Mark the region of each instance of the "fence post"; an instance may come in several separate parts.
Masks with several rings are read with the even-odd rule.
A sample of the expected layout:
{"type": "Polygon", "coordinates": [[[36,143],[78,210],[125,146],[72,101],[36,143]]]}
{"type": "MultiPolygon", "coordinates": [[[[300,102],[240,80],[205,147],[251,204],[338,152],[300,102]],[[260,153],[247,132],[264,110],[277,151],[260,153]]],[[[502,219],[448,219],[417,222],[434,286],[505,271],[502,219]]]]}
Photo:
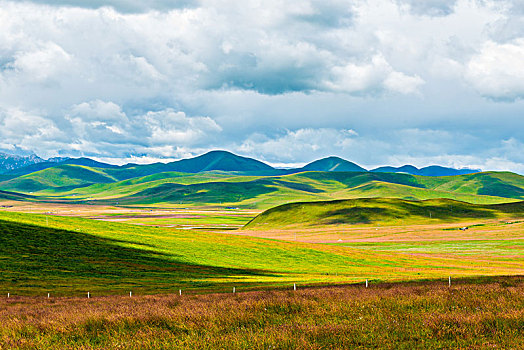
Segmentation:
{"type": "Polygon", "coordinates": [[[181,297],[182,293],[182,290],[180,288],[179,290],[179,294],[181,297]]]}
{"type": "Polygon", "coordinates": [[[234,294],[236,290],[234,286],[233,288],[233,292],[234,294]]]}
{"type": "Polygon", "coordinates": [[[132,297],[132,291],[129,292],[129,297],[132,297]]]}
{"type": "Polygon", "coordinates": [[[8,291],[7,296],[7,298],[10,298],[10,293],[8,291]]]}
{"type": "Polygon", "coordinates": [[[49,300],[50,296],[50,293],[47,293],[47,297],[49,300]]]}
{"type": "Polygon", "coordinates": [[[90,298],[90,292],[87,292],[87,298],[90,298]]]}
{"type": "Polygon", "coordinates": [[[451,276],[449,276],[448,281],[449,287],[451,287],[451,276]]]}
{"type": "Polygon", "coordinates": [[[368,288],[368,279],[366,279],[365,283],[365,287],[368,288]]]}
{"type": "Polygon", "coordinates": [[[296,283],[294,283],[293,288],[295,292],[296,290],[296,283]]]}

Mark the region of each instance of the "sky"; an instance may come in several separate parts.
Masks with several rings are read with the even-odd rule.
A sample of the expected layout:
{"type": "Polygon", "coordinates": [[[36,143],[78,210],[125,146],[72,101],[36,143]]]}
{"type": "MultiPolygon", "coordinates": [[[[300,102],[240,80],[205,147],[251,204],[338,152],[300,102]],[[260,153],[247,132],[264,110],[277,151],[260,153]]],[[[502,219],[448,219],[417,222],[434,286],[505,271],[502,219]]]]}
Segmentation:
{"type": "Polygon", "coordinates": [[[334,154],[369,168],[384,165],[438,165],[524,173],[524,0],[313,0],[293,1],[271,0],[151,0],[120,0],[100,1],[60,0],[0,1],[0,151],[19,154],[36,153],[39,157],[84,156],[117,164],[176,160],[219,148],[279,166],[299,165],[334,154]]]}

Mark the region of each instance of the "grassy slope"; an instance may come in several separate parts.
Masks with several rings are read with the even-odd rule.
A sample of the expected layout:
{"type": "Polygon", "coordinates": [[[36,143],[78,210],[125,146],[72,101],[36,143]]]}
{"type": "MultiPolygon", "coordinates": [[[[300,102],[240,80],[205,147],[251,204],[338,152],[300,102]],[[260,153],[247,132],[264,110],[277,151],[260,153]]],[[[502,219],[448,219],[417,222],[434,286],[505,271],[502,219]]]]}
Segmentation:
{"type": "Polygon", "coordinates": [[[63,191],[72,188],[97,183],[107,183],[116,181],[116,179],[104,173],[104,169],[94,168],[77,165],[61,165],[25,175],[0,183],[0,188],[3,190],[26,193],[39,191],[51,188],[58,188],[63,191]]]}
{"type": "Polygon", "coordinates": [[[487,265],[483,257],[476,260],[459,257],[419,256],[397,252],[374,252],[370,254],[369,250],[329,245],[285,242],[218,233],[146,227],[81,219],[51,216],[47,217],[40,215],[0,212],[0,293],[41,294],[49,291],[55,294],[77,295],[88,291],[99,293],[113,293],[131,289],[138,292],[157,293],[189,288],[219,290],[226,290],[234,286],[240,288],[287,285],[294,283],[333,283],[361,281],[365,278],[383,280],[403,280],[427,278],[442,278],[451,274],[466,276],[474,275],[514,274],[523,269],[522,263],[492,258],[487,265]]]}
{"type": "Polygon", "coordinates": [[[446,199],[437,199],[421,201],[410,201],[388,198],[366,199],[340,200],[324,202],[309,202],[285,204],[268,210],[260,214],[244,227],[248,229],[264,229],[294,227],[315,226],[346,224],[350,225],[359,224],[388,225],[411,224],[423,224],[466,221],[478,218],[488,219],[505,218],[524,218],[524,202],[520,202],[490,205],[480,205],[446,199]]]}

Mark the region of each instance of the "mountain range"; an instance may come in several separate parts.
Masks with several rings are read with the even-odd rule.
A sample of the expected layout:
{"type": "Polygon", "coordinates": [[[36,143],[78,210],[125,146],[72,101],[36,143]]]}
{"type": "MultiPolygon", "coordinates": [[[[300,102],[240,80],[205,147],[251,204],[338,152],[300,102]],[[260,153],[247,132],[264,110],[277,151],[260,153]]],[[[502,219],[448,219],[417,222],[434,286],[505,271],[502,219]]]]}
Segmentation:
{"type": "MultiPolygon", "coordinates": [[[[0,153],[0,173],[11,177],[24,175],[61,165],[78,165],[108,169],[114,169],[121,175],[116,178],[120,180],[159,173],[172,171],[190,173],[196,173],[208,171],[218,171],[256,173],[263,175],[280,175],[296,173],[304,171],[353,172],[367,172],[368,170],[354,163],[338,157],[332,156],[314,161],[300,168],[288,169],[278,169],[255,159],[239,156],[229,152],[216,150],[195,157],[167,163],[155,163],[143,165],[133,164],[132,163],[120,166],[100,162],[87,158],[53,158],[46,160],[34,155],[24,157],[0,153]]],[[[369,171],[374,172],[404,173],[413,175],[430,176],[443,176],[460,175],[480,172],[480,169],[456,169],[433,165],[419,169],[411,165],[405,165],[400,167],[383,166],[369,171]]]]}
{"type": "Polygon", "coordinates": [[[277,169],[257,160],[222,151],[212,151],[197,157],[166,163],[157,163],[144,165],[130,164],[119,166],[99,162],[86,158],[68,159],[57,163],[41,162],[17,169],[0,176],[0,198],[29,200],[129,205],[174,204],[185,206],[224,206],[265,209],[280,204],[299,201],[322,201],[336,199],[384,197],[414,200],[445,198],[474,203],[490,204],[524,200],[524,176],[508,172],[480,172],[464,175],[457,175],[461,170],[433,166],[420,169],[413,167],[388,168],[380,168],[369,171],[349,161],[336,157],[323,158],[297,169],[277,169]],[[454,176],[418,176],[431,173],[440,175],[445,174],[454,176]],[[413,176],[409,171],[418,173],[413,176]]]}

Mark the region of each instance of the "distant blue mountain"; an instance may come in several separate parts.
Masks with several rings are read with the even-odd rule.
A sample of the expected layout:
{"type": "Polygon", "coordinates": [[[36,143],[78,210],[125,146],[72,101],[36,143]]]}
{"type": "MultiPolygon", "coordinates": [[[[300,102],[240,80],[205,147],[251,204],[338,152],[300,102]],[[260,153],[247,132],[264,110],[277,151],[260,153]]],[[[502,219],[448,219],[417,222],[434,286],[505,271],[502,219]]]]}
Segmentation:
{"type": "Polygon", "coordinates": [[[163,172],[178,172],[195,173],[209,171],[242,172],[254,172],[268,174],[268,173],[281,172],[268,165],[260,161],[250,158],[239,156],[227,151],[216,150],[208,152],[202,155],[191,158],[181,160],[168,163],[157,163],[145,165],[128,164],[121,167],[125,172],[125,177],[143,176],[163,172]]]}
{"type": "Polygon", "coordinates": [[[482,171],[479,169],[457,169],[439,166],[434,165],[432,166],[424,167],[419,169],[411,165],[405,165],[400,167],[395,167],[387,166],[381,167],[371,170],[371,172],[380,172],[401,173],[405,173],[413,175],[428,176],[449,176],[469,174],[476,173],[482,171]]]}

